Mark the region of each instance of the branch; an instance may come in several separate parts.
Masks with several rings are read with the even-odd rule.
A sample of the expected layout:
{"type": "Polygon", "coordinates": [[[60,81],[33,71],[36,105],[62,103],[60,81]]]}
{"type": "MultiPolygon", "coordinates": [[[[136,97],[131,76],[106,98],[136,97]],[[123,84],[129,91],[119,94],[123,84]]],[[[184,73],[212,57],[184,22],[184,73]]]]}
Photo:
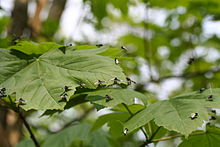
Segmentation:
{"type": "Polygon", "coordinates": [[[209,72],[216,74],[214,73],[218,73],[220,72],[220,68],[216,68],[218,69],[210,69],[202,71],[196,72],[191,72],[185,73],[178,75],[172,75],[161,77],[157,79],[152,80],[149,82],[160,82],[167,79],[174,78],[183,78],[185,79],[198,76],[202,76],[208,73],[211,73],[209,72]]]}
{"type": "Polygon", "coordinates": [[[38,0],[37,3],[37,5],[34,16],[29,22],[29,24],[32,29],[32,36],[35,37],[40,33],[41,27],[41,23],[42,25],[41,21],[40,16],[44,7],[46,6],[48,0],[38,0]]]}
{"type": "Polygon", "coordinates": [[[144,31],[143,41],[144,49],[145,51],[144,56],[146,59],[148,63],[148,67],[147,65],[149,72],[149,73],[151,80],[153,80],[152,69],[151,64],[152,66],[151,58],[151,54],[152,56],[151,51],[152,47],[151,46],[151,39],[146,38],[149,37],[147,30],[148,29],[149,29],[148,23],[149,19],[149,13],[148,15],[149,11],[149,5],[145,5],[146,12],[145,15],[146,13],[145,19],[146,23],[144,23],[145,30],[144,31]]]}
{"type": "MultiPolygon", "coordinates": [[[[184,135],[178,134],[179,135],[171,136],[164,137],[157,139],[153,139],[153,140],[149,142],[149,141],[144,142],[140,147],[145,147],[143,146],[150,144],[148,143],[163,141],[169,140],[179,137],[184,137],[184,135]]],[[[205,134],[205,132],[196,132],[191,134],[188,136],[193,136],[198,135],[205,134]]]]}
{"type": "MultiPolygon", "coordinates": [[[[39,143],[38,142],[31,129],[29,124],[28,123],[25,119],[21,112],[20,113],[19,107],[20,109],[19,104],[17,108],[16,106],[16,110],[13,110],[19,114],[19,116],[24,123],[24,124],[28,131],[30,135],[30,136],[34,143],[36,147],[40,147],[39,143]]],[[[8,96],[9,99],[11,104],[14,104],[10,96],[8,96]]]]}
{"type": "MultiPolygon", "coordinates": [[[[172,139],[179,137],[184,137],[184,135],[179,134],[175,136],[170,136],[164,137],[157,139],[153,139],[152,142],[164,141],[172,139]]],[[[191,134],[188,136],[193,136],[198,135],[205,134],[205,132],[196,132],[191,134]]]]}
{"type": "Polygon", "coordinates": [[[31,129],[29,124],[28,123],[25,119],[23,115],[22,116],[21,112],[18,112],[18,113],[20,117],[24,123],[24,124],[28,131],[30,135],[30,136],[34,143],[36,147],[40,147],[40,146],[37,140],[36,139],[36,138],[33,133],[31,129]]]}

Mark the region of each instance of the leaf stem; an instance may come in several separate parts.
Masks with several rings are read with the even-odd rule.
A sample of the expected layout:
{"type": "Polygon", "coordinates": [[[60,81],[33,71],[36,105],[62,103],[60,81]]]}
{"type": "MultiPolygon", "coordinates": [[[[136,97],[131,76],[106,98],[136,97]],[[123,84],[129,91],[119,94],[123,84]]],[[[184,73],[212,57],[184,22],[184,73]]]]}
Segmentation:
{"type": "Polygon", "coordinates": [[[161,127],[162,126],[158,127],[156,131],[151,135],[151,137],[142,144],[141,143],[140,147],[143,147],[148,144],[153,142],[153,139],[160,129],[161,127]]]}
{"type": "MultiPolygon", "coordinates": [[[[122,104],[126,109],[131,116],[134,116],[134,114],[133,114],[125,103],[122,103],[122,104]]],[[[145,131],[141,126],[140,128],[146,139],[147,141],[148,139],[148,137],[145,131]]]]}
{"type": "MultiPolygon", "coordinates": [[[[184,137],[184,135],[180,134],[173,136],[162,137],[158,139],[152,139],[151,141],[147,141],[143,143],[140,147],[145,147],[143,146],[150,144],[148,143],[163,141],[169,140],[179,137],[184,137]]],[[[205,132],[196,132],[189,135],[190,136],[205,134],[205,132]]]]}
{"type": "MultiPolygon", "coordinates": [[[[171,136],[164,137],[157,139],[153,139],[152,142],[155,142],[168,140],[173,139],[178,137],[182,137],[185,135],[177,134],[179,135],[171,136]]],[[[205,134],[205,132],[196,132],[191,134],[188,136],[193,136],[198,135],[205,134]]]]}
{"type": "Polygon", "coordinates": [[[156,131],[152,134],[149,140],[150,143],[152,140],[158,132],[160,130],[161,126],[159,126],[156,131]]]}
{"type": "Polygon", "coordinates": [[[220,72],[220,68],[212,68],[207,70],[195,72],[189,72],[177,75],[170,75],[158,78],[158,79],[151,80],[150,82],[160,82],[166,80],[166,79],[177,78],[187,79],[192,77],[201,76],[205,75],[206,73],[210,73],[210,72],[214,74],[217,73],[219,73],[220,72]]]}

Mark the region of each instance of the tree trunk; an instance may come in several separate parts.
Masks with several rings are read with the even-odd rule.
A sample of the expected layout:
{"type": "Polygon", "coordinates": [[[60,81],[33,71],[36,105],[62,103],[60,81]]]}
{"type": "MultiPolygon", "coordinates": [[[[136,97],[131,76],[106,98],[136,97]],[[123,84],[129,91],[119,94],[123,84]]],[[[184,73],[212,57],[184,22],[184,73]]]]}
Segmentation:
{"type": "Polygon", "coordinates": [[[22,127],[22,123],[17,114],[13,111],[6,108],[1,108],[0,111],[0,139],[0,146],[3,147],[8,147],[15,146],[19,141],[21,137],[22,127]]]}
{"type": "Polygon", "coordinates": [[[32,31],[32,37],[35,38],[40,34],[41,28],[41,20],[40,16],[41,12],[45,6],[47,4],[48,0],[37,0],[37,6],[34,17],[29,22],[30,27],[31,25],[32,31]]]}
{"type": "Polygon", "coordinates": [[[28,0],[15,0],[13,12],[12,10],[12,22],[9,27],[8,34],[9,36],[24,37],[28,37],[29,34],[27,33],[29,32],[28,27],[28,23],[27,25],[28,19],[28,15],[27,10],[28,4],[28,0]]]}
{"type": "Polygon", "coordinates": [[[66,1],[67,0],[54,0],[48,16],[48,19],[54,20],[59,22],[61,16],[65,7],[66,1]]]}

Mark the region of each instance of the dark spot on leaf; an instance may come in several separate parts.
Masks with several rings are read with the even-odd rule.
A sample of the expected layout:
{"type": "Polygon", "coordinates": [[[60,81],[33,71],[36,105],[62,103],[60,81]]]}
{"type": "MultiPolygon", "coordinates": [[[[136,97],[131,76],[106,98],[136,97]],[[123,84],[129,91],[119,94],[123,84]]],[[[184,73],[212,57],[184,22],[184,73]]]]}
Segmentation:
{"type": "Polygon", "coordinates": [[[64,47],[60,47],[59,50],[63,52],[64,55],[66,52],[66,47],[62,46],[64,47]]]}

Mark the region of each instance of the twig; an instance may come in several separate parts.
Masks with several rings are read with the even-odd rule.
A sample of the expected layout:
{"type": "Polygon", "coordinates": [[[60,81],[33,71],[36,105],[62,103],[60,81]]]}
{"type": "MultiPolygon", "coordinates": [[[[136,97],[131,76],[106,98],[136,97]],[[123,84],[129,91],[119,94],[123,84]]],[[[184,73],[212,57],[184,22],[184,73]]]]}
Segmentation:
{"type": "MultiPolygon", "coordinates": [[[[29,124],[28,123],[25,119],[21,112],[19,110],[20,106],[19,108],[19,104],[17,108],[16,106],[16,110],[13,110],[19,114],[19,116],[24,123],[24,124],[28,131],[30,135],[30,136],[34,143],[36,147],[40,147],[39,143],[38,142],[31,129],[29,124]]],[[[11,104],[13,104],[13,102],[10,96],[8,96],[9,99],[11,104]]]]}
{"type": "Polygon", "coordinates": [[[214,73],[218,73],[220,72],[220,68],[218,69],[212,69],[196,72],[191,72],[185,73],[178,75],[172,75],[161,77],[157,79],[152,80],[149,82],[160,82],[167,79],[174,78],[183,78],[185,79],[197,76],[203,76],[203,75],[208,73],[210,72],[214,73]]]}
{"type": "MultiPolygon", "coordinates": [[[[171,136],[164,137],[157,139],[153,139],[153,140],[149,142],[149,141],[144,142],[140,147],[144,147],[144,146],[149,144],[150,143],[154,142],[163,141],[169,140],[179,137],[184,137],[184,135],[178,134],[179,135],[171,136]]],[[[196,132],[191,134],[188,136],[192,136],[204,134],[206,132],[196,132]]]]}
{"type": "MultiPolygon", "coordinates": [[[[164,137],[157,139],[153,139],[152,142],[164,141],[172,139],[179,137],[184,137],[184,135],[179,134],[175,136],[170,136],[164,137]]],[[[193,136],[198,135],[205,134],[205,132],[196,132],[191,134],[188,136],[193,136]]]]}
{"type": "Polygon", "coordinates": [[[24,123],[24,124],[28,131],[30,135],[30,136],[34,143],[36,147],[40,147],[40,146],[37,140],[36,139],[36,138],[33,133],[31,129],[29,124],[28,123],[25,119],[23,115],[22,116],[21,112],[18,112],[18,113],[20,117],[24,123]]]}
{"type": "MultiPolygon", "coordinates": [[[[151,63],[152,65],[151,61],[151,57],[150,59],[151,55],[151,40],[149,40],[145,37],[147,37],[147,32],[148,31],[144,30],[143,42],[145,51],[145,55],[144,53],[146,59],[148,62],[148,68],[151,81],[152,80],[153,80],[152,70],[151,63]]],[[[145,18],[146,22],[144,24],[145,29],[148,29],[148,13],[149,5],[147,6],[146,4],[145,9],[146,7],[146,16],[145,18]]]]}
{"type": "MultiPolygon", "coordinates": [[[[122,103],[123,107],[124,106],[131,116],[135,115],[133,114],[125,103],[122,103]]],[[[148,137],[146,133],[142,127],[140,128],[144,135],[146,139],[147,141],[148,139],[148,137]]]]}

